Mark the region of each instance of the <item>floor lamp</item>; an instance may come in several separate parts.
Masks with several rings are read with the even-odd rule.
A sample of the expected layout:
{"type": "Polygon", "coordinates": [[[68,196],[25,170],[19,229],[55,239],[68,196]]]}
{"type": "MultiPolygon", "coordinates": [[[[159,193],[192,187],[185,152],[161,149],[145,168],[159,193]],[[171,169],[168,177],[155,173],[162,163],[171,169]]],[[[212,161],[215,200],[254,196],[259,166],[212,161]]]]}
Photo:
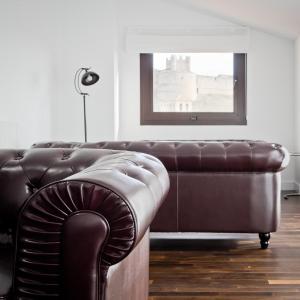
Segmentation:
{"type": "Polygon", "coordinates": [[[99,79],[100,78],[98,74],[89,70],[92,68],[86,68],[82,67],[77,70],[75,74],[74,80],[74,84],[76,92],[82,96],[83,98],[84,122],[84,132],[85,142],[87,142],[87,132],[86,111],[86,97],[90,95],[89,94],[85,92],[82,91],[81,87],[84,86],[89,86],[95,84],[99,79]]]}

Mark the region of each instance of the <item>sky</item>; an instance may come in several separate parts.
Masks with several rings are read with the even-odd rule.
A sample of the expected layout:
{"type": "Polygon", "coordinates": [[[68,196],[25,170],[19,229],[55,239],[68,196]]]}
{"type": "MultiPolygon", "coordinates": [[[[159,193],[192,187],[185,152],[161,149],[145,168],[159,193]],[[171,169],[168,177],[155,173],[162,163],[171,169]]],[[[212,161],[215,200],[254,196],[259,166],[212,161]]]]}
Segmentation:
{"type": "Polygon", "coordinates": [[[166,59],[171,57],[171,55],[175,55],[178,57],[184,57],[191,56],[191,71],[197,74],[202,75],[212,76],[225,75],[233,75],[233,53],[154,53],[153,58],[154,69],[161,70],[166,69],[166,59]]]}

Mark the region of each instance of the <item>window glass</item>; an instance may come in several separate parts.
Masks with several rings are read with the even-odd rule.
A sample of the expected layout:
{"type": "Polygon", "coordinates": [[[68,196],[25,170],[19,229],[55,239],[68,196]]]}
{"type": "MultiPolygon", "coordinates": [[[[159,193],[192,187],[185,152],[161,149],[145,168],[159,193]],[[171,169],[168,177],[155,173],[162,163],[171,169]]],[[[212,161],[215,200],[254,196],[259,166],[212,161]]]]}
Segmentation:
{"type": "Polygon", "coordinates": [[[233,78],[234,66],[234,53],[153,53],[153,112],[234,112],[234,82],[233,78]]]}

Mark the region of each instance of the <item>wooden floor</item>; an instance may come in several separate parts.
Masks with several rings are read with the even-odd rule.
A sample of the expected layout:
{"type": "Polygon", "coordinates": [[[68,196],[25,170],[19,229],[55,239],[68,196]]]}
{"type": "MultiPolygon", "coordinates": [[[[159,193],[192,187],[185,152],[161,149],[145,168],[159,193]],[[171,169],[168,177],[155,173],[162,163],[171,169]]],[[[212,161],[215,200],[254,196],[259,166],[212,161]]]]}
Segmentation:
{"type": "Polygon", "coordinates": [[[149,300],[195,300],[199,299],[230,300],[264,299],[281,300],[300,300],[300,197],[282,201],[282,219],[279,232],[273,234],[269,249],[265,250],[259,249],[259,238],[244,240],[204,240],[172,241],[168,243],[159,241],[152,242],[150,261],[150,295],[149,300]]]}

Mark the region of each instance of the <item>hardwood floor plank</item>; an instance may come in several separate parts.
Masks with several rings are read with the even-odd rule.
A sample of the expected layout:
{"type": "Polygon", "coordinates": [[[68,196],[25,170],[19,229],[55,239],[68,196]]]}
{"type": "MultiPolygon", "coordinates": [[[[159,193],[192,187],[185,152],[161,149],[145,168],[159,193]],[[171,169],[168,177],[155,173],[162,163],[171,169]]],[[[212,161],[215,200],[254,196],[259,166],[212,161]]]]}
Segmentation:
{"type": "Polygon", "coordinates": [[[259,249],[259,240],[248,239],[244,240],[210,240],[183,240],[164,242],[160,246],[159,242],[152,246],[150,257],[150,295],[149,300],[199,300],[203,299],[210,300],[248,300],[252,299],[261,300],[269,299],[276,300],[295,300],[300,299],[300,198],[292,198],[282,202],[282,219],[280,230],[272,235],[270,248],[266,250],[259,249]]]}
{"type": "Polygon", "coordinates": [[[283,279],[279,280],[268,280],[268,283],[272,285],[300,285],[300,279],[296,280],[288,279],[283,279]]]}

